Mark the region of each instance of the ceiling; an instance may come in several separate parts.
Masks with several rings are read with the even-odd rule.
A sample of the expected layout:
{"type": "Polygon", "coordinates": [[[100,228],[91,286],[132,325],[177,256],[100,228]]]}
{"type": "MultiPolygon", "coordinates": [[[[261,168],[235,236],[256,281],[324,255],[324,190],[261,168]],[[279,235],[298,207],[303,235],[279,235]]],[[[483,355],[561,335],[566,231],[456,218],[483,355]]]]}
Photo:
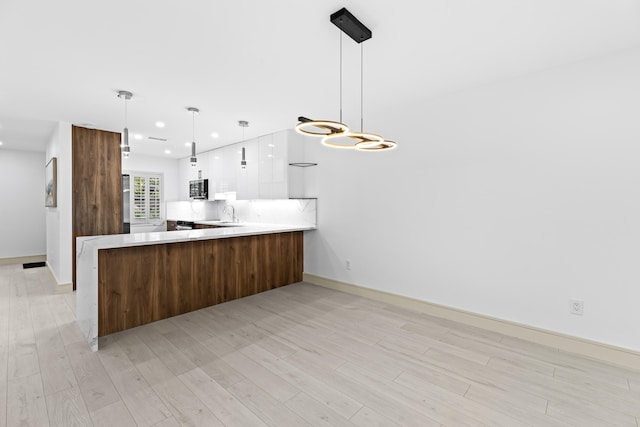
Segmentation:
{"type": "MultiPolygon", "coordinates": [[[[242,140],[237,120],[249,120],[246,139],[294,126],[299,115],[320,119],[338,120],[340,31],[328,21],[330,14],[345,6],[373,31],[373,38],[364,43],[364,88],[365,112],[381,112],[395,105],[640,46],[640,0],[429,0],[421,2],[405,0],[279,0],[270,2],[254,0],[195,0],[181,1],[157,0],[90,2],[83,0],[40,1],[1,0],[0,9],[0,149],[42,150],[57,120],[119,132],[124,125],[124,101],[116,96],[118,90],[129,90],[135,95],[128,105],[128,126],[131,133],[132,156],[138,153],[177,158],[189,156],[193,117],[185,109],[193,105],[202,111],[195,119],[198,153],[242,140]],[[155,127],[157,120],[166,123],[164,128],[155,127]],[[164,143],[147,137],[167,139],[164,143]]],[[[360,47],[345,37],[343,59],[345,122],[359,122],[360,47]]],[[[375,132],[376,123],[367,123],[366,130],[375,132]]]]}

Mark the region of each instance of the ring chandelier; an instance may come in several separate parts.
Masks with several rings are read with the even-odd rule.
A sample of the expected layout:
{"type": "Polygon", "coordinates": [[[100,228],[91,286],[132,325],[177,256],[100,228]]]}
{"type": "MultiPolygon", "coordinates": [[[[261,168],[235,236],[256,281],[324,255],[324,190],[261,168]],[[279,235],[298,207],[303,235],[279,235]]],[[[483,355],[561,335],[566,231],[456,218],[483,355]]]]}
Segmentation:
{"type": "Polygon", "coordinates": [[[322,138],[322,144],[331,148],[346,149],[354,149],[362,151],[383,151],[397,148],[396,142],[384,139],[381,135],[363,132],[363,56],[362,43],[372,37],[372,32],[344,7],[330,16],[330,21],[344,33],[348,35],[361,46],[361,76],[360,80],[361,86],[361,132],[350,131],[347,125],[342,122],[342,32],[340,40],[340,121],[314,120],[301,116],[297,118],[299,122],[295,127],[296,131],[304,135],[322,138]]]}

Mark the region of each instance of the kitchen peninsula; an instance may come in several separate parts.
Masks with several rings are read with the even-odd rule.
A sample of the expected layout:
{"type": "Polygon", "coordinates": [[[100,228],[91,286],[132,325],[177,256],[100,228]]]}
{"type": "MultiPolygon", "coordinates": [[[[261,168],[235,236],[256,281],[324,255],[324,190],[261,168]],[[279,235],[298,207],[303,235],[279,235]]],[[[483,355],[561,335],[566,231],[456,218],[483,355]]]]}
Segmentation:
{"type": "Polygon", "coordinates": [[[77,239],[77,320],[93,351],[98,350],[98,337],[176,315],[301,281],[303,266],[303,231],[315,229],[315,225],[245,224],[239,226],[179,231],[82,237],[77,239]]]}

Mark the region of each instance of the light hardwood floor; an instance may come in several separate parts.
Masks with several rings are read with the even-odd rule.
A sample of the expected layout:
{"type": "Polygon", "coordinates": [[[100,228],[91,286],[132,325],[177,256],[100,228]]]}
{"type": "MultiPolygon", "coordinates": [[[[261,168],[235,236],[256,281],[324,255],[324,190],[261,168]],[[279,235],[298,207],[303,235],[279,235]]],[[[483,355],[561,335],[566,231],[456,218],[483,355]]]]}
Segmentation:
{"type": "Polygon", "coordinates": [[[398,308],[356,296],[301,283],[107,336],[100,341],[100,351],[92,354],[74,321],[75,294],[55,294],[48,272],[43,268],[23,270],[20,265],[0,266],[0,425],[20,426],[272,426],[640,426],[640,373],[586,359],[531,343],[398,308]]]}

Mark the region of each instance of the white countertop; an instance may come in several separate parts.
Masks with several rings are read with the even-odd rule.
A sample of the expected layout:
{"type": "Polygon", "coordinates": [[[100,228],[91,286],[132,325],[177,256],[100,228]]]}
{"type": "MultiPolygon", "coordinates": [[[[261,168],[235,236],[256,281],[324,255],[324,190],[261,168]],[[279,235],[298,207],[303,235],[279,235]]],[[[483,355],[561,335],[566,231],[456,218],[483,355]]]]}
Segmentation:
{"type": "Polygon", "coordinates": [[[218,221],[196,221],[201,224],[217,224],[224,225],[223,227],[202,229],[125,234],[77,237],[78,257],[83,250],[83,246],[88,245],[95,249],[103,249],[168,243],[236,237],[287,232],[313,230],[317,227],[310,226],[254,223],[228,223],[222,224],[218,221]]]}

